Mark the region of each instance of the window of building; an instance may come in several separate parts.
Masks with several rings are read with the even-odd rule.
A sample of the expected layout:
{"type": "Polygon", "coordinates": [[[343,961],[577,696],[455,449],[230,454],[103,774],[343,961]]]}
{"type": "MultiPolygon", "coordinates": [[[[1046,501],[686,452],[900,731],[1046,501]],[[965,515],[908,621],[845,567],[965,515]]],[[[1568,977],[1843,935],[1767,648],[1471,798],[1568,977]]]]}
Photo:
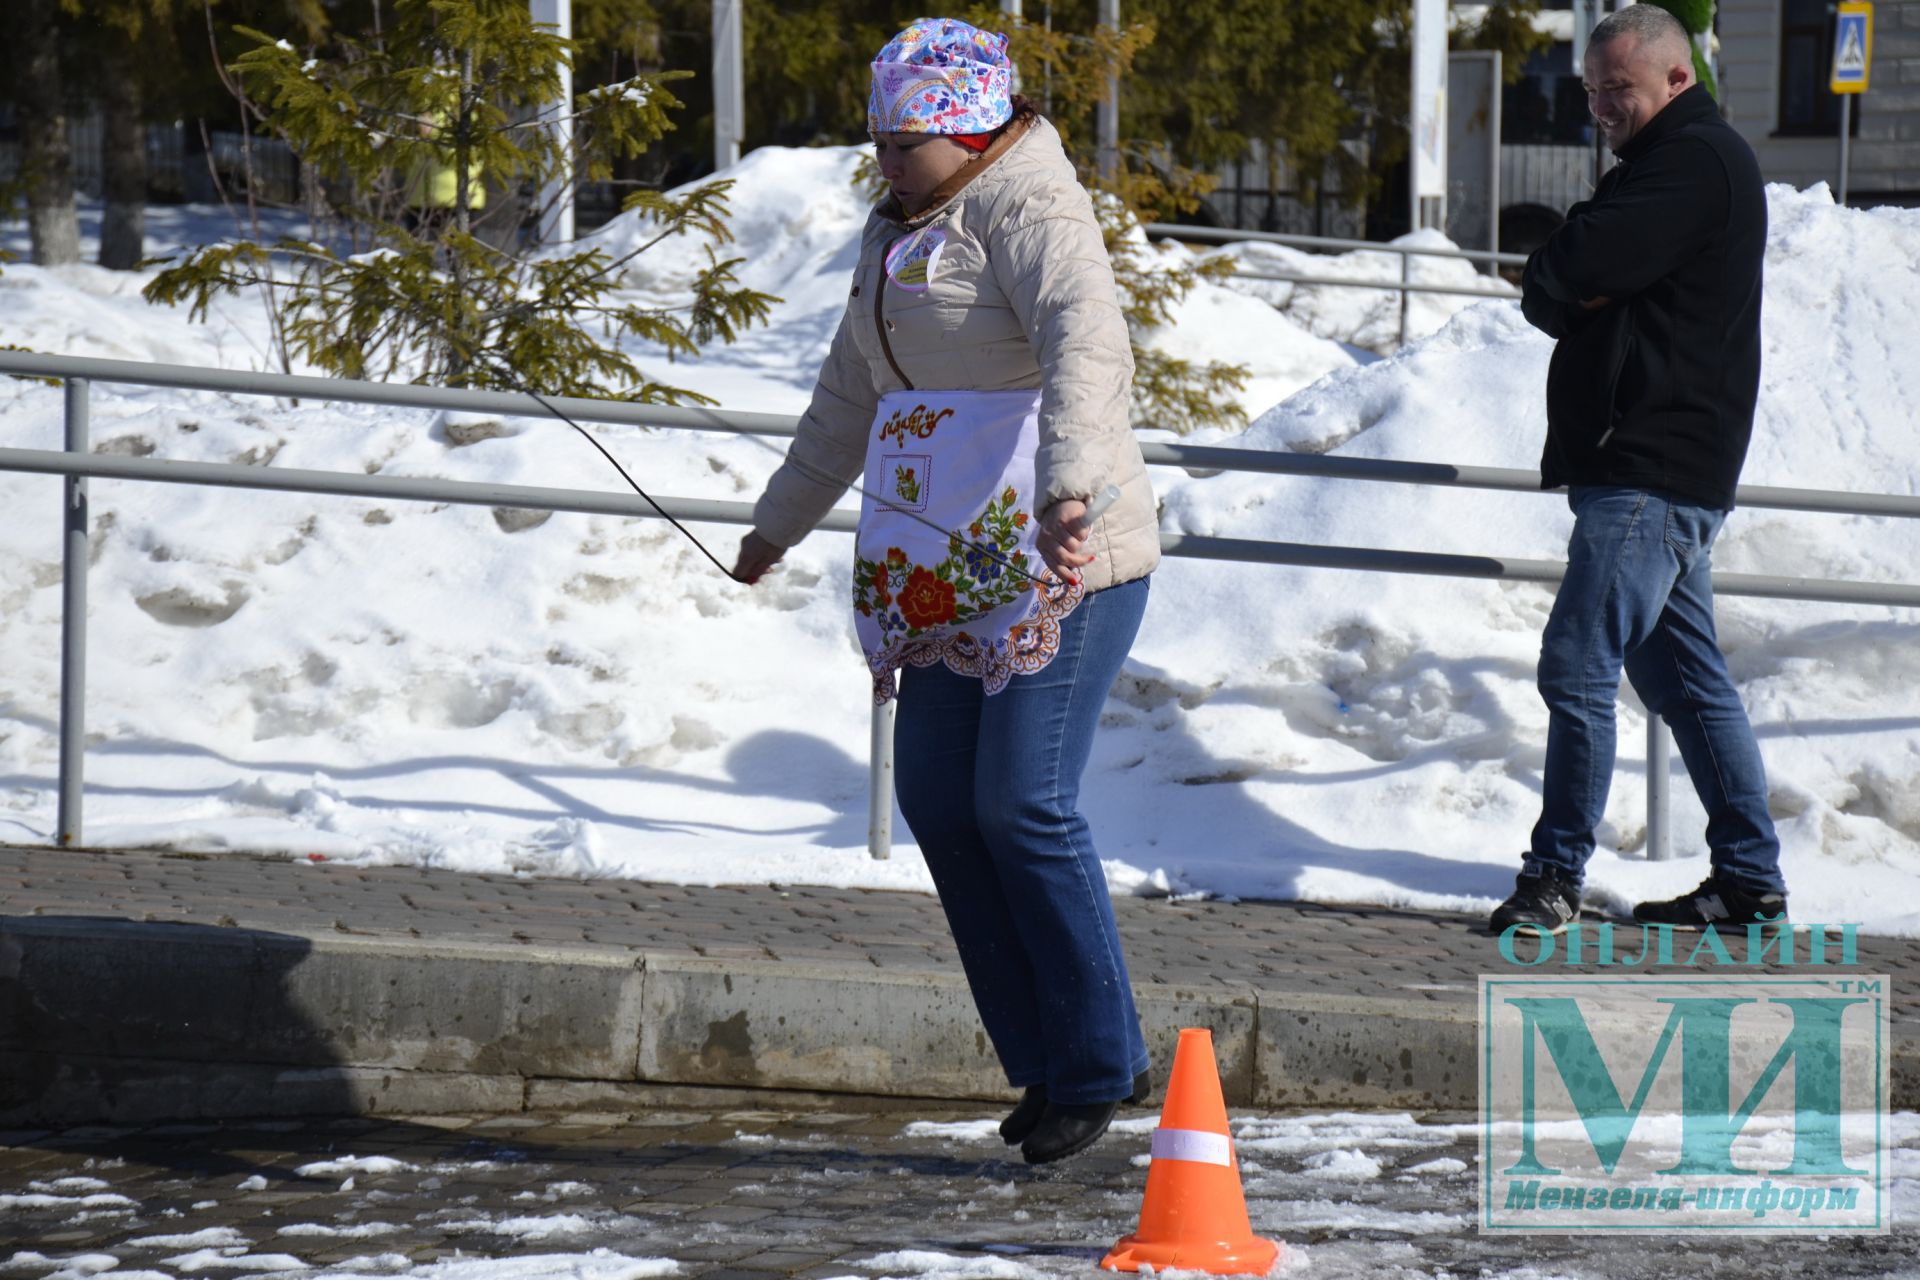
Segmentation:
{"type": "Polygon", "coordinates": [[[1559,144],[1584,145],[1591,140],[1591,118],[1581,77],[1572,65],[1571,46],[1562,41],[1528,59],[1520,79],[1504,87],[1502,111],[1502,142],[1509,144],[1559,144]]]}
{"type": "MultiPolygon", "coordinates": [[[[1778,132],[1783,135],[1806,136],[1837,136],[1840,116],[1840,99],[1829,88],[1835,20],[1828,0],[1782,0],[1778,104],[1778,132]]],[[[1857,133],[1858,111],[1852,121],[1857,133]]]]}

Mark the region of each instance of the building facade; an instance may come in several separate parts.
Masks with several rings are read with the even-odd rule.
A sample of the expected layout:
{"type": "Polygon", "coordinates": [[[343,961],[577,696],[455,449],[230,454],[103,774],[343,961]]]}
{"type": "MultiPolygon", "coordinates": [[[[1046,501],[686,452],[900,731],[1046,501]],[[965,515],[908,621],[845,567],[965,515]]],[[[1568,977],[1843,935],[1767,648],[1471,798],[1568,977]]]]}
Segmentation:
{"type": "MultiPolygon", "coordinates": [[[[1840,100],[1828,90],[1835,23],[1827,0],[1720,0],[1718,16],[1720,99],[1727,118],[1754,149],[1765,179],[1803,187],[1823,181],[1838,189],[1840,100]]],[[[1850,205],[1920,205],[1920,0],[1875,0],[1869,90],[1854,97],[1849,190],[1850,205]]]]}

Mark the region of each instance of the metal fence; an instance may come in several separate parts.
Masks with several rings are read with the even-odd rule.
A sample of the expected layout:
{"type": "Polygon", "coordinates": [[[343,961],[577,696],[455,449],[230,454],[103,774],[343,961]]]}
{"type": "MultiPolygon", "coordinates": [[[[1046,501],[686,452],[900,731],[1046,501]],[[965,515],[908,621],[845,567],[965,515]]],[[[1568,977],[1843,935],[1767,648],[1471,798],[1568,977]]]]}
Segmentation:
{"type": "MultiPolygon", "coordinates": [[[[64,379],[65,450],[0,449],[0,470],[63,476],[64,559],[57,841],[68,846],[82,844],[89,477],[655,518],[660,514],[638,496],[610,492],[318,471],[241,464],[180,462],[90,452],[89,393],[93,382],[548,418],[780,437],[794,435],[797,420],[781,415],[552,397],[543,402],[519,393],[463,390],[0,351],[0,374],[64,379]]],[[[1164,534],[1161,547],[1167,557],[1546,583],[1559,582],[1565,566],[1556,561],[1164,534]]],[[[1540,493],[1538,473],[1524,470],[1149,443],[1141,447],[1148,463],[1197,471],[1223,471],[1540,493]]],[[[1920,586],[1716,572],[1713,588],[1724,595],[1920,608],[1920,586]]],[[[1742,485],[1736,500],[1748,507],[1887,517],[1920,518],[1920,497],[1742,485]]],[[[872,734],[869,848],[874,857],[886,858],[891,845],[892,703],[875,711],[872,734]]],[[[1656,717],[1648,717],[1648,849],[1650,858],[1667,857],[1668,738],[1656,717]]],[[[679,520],[750,524],[750,503],[659,497],[659,508],[679,520]]],[[[819,527],[830,532],[852,532],[854,513],[839,510],[819,527]]]]}
{"type": "Polygon", "coordinates": [[[1232,242],[1255,241],[1328,252],[1374,252],[1400,255],[1399,280],[1373,280],[1295,273],[1235,270],[1236,278],[1299,284],[1399,292],[1400,300],[1398,341],[1403,347],[1408,342],[1409,296],[1416,293],[1438,294],[1512,300],[1515,296],[1511,291],[1451,285],[1420,284],[1410,281],[1411,258],[1425,257],[1483,262],[1495,271],[1499,266],[1525,265],[1527,256],[1488,250],[1445,249],[1307,235],[1182,226],[1177,224],[1149,223],[1142,228],[1148,238],[1232,242]]]}
{"type": "MultiPolygon", "coordinates": [[[[169,201],[212,202],[221,198],[222,188],[236,199],[245,199],[249,169],[252,175],[252,194],[262,202],[295,205],[302,196],[300,165],[285,141],[264,135],[246,137],[236,131],[212,130],[202,142],[188,135],[186,125],[179,122],[144,126],[148,197],[169,201]]],[[[99,114],[71,118],[68,125],[70,155],[75,191],[88,198],[101,199],[104,185],[104,124],[99,114]]],[[[18,143],[0,141],[0,182],[17,176],[20,152],[18,143]]]]}

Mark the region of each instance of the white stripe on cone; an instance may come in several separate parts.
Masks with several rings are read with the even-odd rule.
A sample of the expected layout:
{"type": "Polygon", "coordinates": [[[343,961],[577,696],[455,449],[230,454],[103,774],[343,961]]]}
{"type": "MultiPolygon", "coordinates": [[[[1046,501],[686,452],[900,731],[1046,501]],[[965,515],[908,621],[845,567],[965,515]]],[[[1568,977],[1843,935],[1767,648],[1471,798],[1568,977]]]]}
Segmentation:
{"type": "Polygon", "coordinates": [[[1230,1167],[1232,1163],[1232,1146],[1228,1135],[1204,1131],[1162,1128],[1153,1130],[1151,1144],[1152,1159],[1174,1159],[1230,1167]]]}

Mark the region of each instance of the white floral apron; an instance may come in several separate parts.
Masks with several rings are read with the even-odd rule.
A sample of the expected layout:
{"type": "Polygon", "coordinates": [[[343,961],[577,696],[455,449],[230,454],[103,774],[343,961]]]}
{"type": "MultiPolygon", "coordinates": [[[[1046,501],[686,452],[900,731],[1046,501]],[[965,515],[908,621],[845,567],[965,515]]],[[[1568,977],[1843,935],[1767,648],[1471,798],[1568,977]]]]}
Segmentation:
{"type": "Polygon", "coordinates": [[[1059,650],[1060,623],[1082,599],[1083,587],[1061,583],[1034,549],[1039,526],[1033,495],[1039,392],[903,391],[881,398],[869,436],[853,583],[856,629],[873,678],[876,706],[895,696],[895,673],[902,665],[929,666],[943,661],[954,673],[982,678],[988,696],[1000,692],[1012,676],[1041,670],[1059,650]]]}

